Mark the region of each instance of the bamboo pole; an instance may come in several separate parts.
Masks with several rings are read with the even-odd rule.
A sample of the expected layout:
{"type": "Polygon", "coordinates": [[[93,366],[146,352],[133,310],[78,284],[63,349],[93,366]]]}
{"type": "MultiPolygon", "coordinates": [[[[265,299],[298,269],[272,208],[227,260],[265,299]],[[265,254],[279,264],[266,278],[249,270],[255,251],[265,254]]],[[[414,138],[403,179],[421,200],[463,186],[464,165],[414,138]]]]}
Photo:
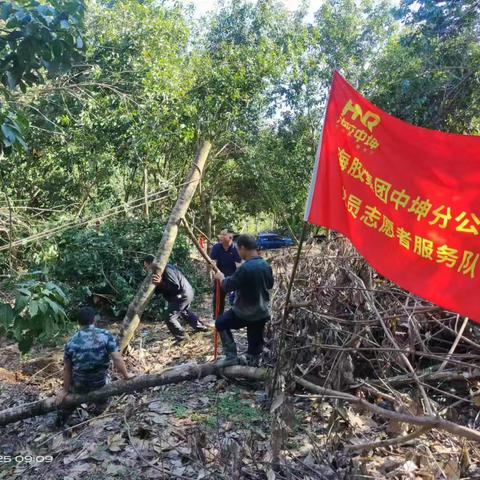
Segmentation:
{"type": "Polygon", "coordinates": [[[218,268],[214,262],[201,246],[196,238],[187,221],[183,217],[182,223],[186,231],[192,242],[197,249],[200,254],[204,259],[212,270],[216,273],[220,272],[218,268]]]}
{"type": "Polygon", "coordinates": [[[204,141],[198,151],[194,162],[185,180],[184,186],[178,196],[176,204],[171,213],[163,234],[161,242],[157,252],[154,271],[148,274],[142,283],[135,297],[130,304],[122,324],[121,335],[120,349],[123,353],[128,346],[140,322],[140,318],[153,295],[155,287],[151,280],[153,273],[161,275],[163,272],[171,254],[178,231],[179,224],[181,220],[185,215],[201,178],[206,161],[211,148],[210,142],[204,141]]]}

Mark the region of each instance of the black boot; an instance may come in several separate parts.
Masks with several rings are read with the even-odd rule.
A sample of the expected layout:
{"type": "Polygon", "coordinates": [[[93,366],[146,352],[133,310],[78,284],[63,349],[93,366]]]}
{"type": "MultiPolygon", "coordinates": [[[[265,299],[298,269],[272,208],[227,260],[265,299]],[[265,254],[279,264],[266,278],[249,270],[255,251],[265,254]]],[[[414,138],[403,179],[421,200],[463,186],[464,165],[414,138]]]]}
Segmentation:
{"type": "Polygon", "coordinates": [[[224,358],[220,360],[223,366],[235,365],[238,364],[238,360],[236,343],[230,330],[222,330],[218,332],[223,346],[224,358]]]}
{"type": "Polygon", "coordinates": [[[189,324],[195,332],[208,331],[209,329],[208,327],[204,325],[195,313],[189,310],[185,310],[181,313],[185,319],[189,324]]]}

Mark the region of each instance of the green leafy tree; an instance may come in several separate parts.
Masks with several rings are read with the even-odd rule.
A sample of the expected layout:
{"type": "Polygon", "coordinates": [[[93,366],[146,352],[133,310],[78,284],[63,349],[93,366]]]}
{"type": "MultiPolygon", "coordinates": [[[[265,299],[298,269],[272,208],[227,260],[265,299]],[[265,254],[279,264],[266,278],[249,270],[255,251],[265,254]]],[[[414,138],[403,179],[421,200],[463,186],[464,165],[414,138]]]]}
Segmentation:
{"type": "Polygon", "coordinates": [[[79,215],[118,204],[143,195],[145,177],[151,192],[172,186],[171,177],[175,177],[176,182],[195,151],[195,126],[186,119],[191,108],[184,98],[195,77],[190,65],[192,59],[189,50],[189,30],[179,8],[171,8],[152,1],[123,0],[116,2],[92,4],[87,12],[85,23],[86,50],[84,64],[75,67],[60,85],[56,84],[32,97],[28,105],[33,127],[27,142],[32,146],[31,151],[13,158],[0,169],[19,198],[29,197],[28,192],[37,192],[31,201],[31,207],[69,205],[73,215],[79,215]],[[21,164],[30,174],[21,178],[17,175],[15,166],[21,164]]]}
{"type": "MultiPolygon", "coordinates": [[[[191,104],[194,105],[199,134],[208,138],[214,142],[214,153],[207,168],[200,194],[200,201],[197,207],[200,212],[200,223],[210,238],[215,231],[227,225],[239,224],[235,217],[247,213],[246,209],[254,205],[249,189],[254,190],[251,160],[248,152],[257,140],[270,112],[272,87],[278,82],[287,66],[290,52],[289,36],[293,25],[286,10],[274,2],[266,0],[253,3],[245,1],[226,2],[210,17],[202,39],[199,57],[197,80],[190,93],[191,104]]],[[[258,205],[248,213],[256,213],[258,205]]]]}
{"type": "Polygon", "coordinates": [[[396,13],[405,25],[398,37],[391,40],[385,54],[375,66],[375,79],[370,86],[371,98],[392,114],[418,125],[446,131],[476,134],[480,132],[480,45],[478,41],[480,30],[480,5],[478,1],[468,0],[460,0],[453,2],[438,2],[430,0],[413,1],[403,0],[396,13]]]}
{"type": "Polygon", "coordinates": [[[60,334],[68,329],[68,320],[65,308],[68,303],[68,298],[61,288],[53,282],[31,279],[16,284],[13,292],[15,296],[15,302],[13,307],[8,304],[0,304],[0,324],[5,332],[17,342],[22,353],[28,352],[34,344],[50,341],[60,334]]]}
{"type": "Polygon", "coordinates": [[[66,71],[75,59],[79,58],[78,52],[84,47],[81,33],[83,16],[85,7],[83,0],[53,0],[49,3],[42,3],[32,0],[22,1],[3,1],[0,6],[0,121],[1,126],[0,143],[0,150],[8,152],[14,147],[26,147],[24,138],[28,124],[27,118],[16,104],[16,92],[19,88],[22,93],[26,93],[27,87],[44,82],[46,76],[53,77],[66,71]]]}
{"type": "Polygon", "coordinates": [[[287,37],[291,53],[284,73],[273,89],[277,114],[271,128],[264,130],[252,149],[256,174],[254,178],[255,188],[263,199],[264,209],[274,215],[276,225],[299,233],[316,150],[319,142],[323,115],[333,70],[339,70],[357,87],[363,90],[371,83],[374,70],[372,68],[387,47],[388,42],[397,29],[390,2],[370,0],[327,0],[321,6],[311,24],[305,24],[300,16],[294,20],[294,26],[287,37]]]}

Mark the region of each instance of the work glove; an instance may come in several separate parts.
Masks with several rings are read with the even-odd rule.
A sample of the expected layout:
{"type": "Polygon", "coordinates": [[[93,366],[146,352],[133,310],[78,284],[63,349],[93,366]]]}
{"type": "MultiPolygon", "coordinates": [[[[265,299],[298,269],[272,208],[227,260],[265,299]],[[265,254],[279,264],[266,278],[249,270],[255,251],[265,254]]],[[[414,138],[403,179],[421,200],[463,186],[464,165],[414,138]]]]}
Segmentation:
{"type": "Polygon", "coordinates": [[[220,271],[214,273],[214,279],[219,281],[222,282],[225,278],[224,274],[220,271]]]}

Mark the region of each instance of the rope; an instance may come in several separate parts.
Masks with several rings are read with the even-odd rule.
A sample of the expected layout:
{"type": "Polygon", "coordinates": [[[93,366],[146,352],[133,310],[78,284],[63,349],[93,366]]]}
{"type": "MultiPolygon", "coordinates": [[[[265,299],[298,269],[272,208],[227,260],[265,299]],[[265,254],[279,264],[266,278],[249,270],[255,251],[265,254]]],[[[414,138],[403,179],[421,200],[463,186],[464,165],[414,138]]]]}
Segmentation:
{"type": "MultiPolygon", "coordinates": [[[[133,209],[142,206],[145,200],[144,195],[123,205],[104,210],[102,214],[83,220],[72,220],[58,226],[13,242],[11,244],[0,246],[0,252],[4,251],[16,246],[24,245],[33,241],[51,236],[61,232],[66,229],[87,224],[91,222],[108,218],[122,212],[126,209],[133,209]]],[[[170,187],[150,194],[146,197],[153,203],[167,197],[168,195],[158,197],[159,194],[169,192],[172,187],[170,187]]],[[[184,182],[184,183],[174,187],[177,188],[192,182],[184,182]]]]}

